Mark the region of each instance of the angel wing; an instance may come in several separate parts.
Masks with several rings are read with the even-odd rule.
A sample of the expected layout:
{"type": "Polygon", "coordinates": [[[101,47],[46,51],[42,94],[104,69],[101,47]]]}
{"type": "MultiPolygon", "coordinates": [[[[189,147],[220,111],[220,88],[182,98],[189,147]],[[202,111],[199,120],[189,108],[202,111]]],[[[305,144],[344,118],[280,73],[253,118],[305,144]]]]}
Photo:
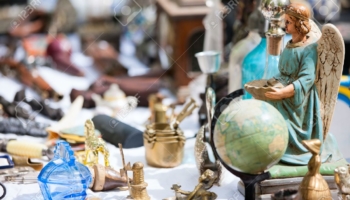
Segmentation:
{"type": "Polygon", "coordinates": [[[323,133],[324,139],[326,138],[331,122],[337,98],[343,68],[345,51],[344,42],[342,36],[339,31],[334,25],[330,24],[325,24],[322,29],[322,35],[318,43],[317,51],[318,53],[318,57],[316,73],[316,78],[315,82],[320,100],[321,104],[321,112],[320,112],[323,124],[323,133]]]}

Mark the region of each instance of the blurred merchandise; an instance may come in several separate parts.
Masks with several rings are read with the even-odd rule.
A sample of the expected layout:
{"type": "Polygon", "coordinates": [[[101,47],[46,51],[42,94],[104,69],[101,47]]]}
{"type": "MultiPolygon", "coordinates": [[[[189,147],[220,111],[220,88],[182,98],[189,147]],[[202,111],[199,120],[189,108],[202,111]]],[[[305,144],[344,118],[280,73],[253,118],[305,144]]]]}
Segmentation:
{"type": "Polygon", "coordinates": [[[221,11],[221,7],[220,0],[207,0],[212,3],[210,10],[210,11],[203,20],[203,22],[205,29],[204,42],[204,46],[203,51],[212,51],[223,52],[224,37],[223,32],[223,20],[222,18],[217,16],[221,11]]]}
{"type": "Polygon", "coordinates": [[[109,151],[107,147],[105,142],[100,138],[96,136],[94,131],[95,129],[94,124],[91,119],[87,119],[85,123],[84,128],[85,138],[86,136],[85,143],[85,158],[83,164],[87,166],[91,166],[99,164],[99,155],[102,154],[104,159],[104,166],[108,167],[110,166],[109,155],[109,151]]]}
{"type": "Polygon", "coordinates": [[[53,158],[53,152],[51,148],[49,148],[45,145],[38,143],[22,141],[14,140],[16,139],[12,139],[6,140],[8,139],[3,139],[1,140],[0,141],[0,151],[10,153],[8,154],[14,155],[32,158],[41,158],[44,156],[48,157],[49,159],[53,158]]]}
{"type": "Polygon", "coordinates": [[[29,100],[30,99],[26,98],[25,91],[25,89],[22,89],[16,93],[14,98],[14,102],[16,102],[25,103],[29,105],[33,111],[35,111],[51,119],[52,120],[60,120],[63,116],[64,115],[63,111],[59,108],[56,109],[51,107],[50,106],[48,101],[43,99],[37,100],[33,99],[29,100]]]}
{"type": "MultiPolygon", "coordinates": [[[[230,93],[242,88],[243,88],[242,81],[242,66],[244,57],[255,48],[261,41],[261,35],[264,35],[264,30],[266,26],[266,21],[257,6],[251,14],[248,19],[248,27],[247,27],[249,31],[248,36],[238,42],[232,47],[229,60],[229,88],[228,92],[230,93]]],[[[256,2],[260,2],[259,0],[256,2]]]]}
{"type": "Polygon", "coordinates": [[[117,147],[119,143],[123,145],[124,148],[134,148],[143,146],[143,141],[142,132],[139,130],[114,118],[104,115],[96,115],[92,120],[95,125],[95,128],[101,132],[102,139],[109,142],[117,147]]]}
{"type": "Polygon", "coordinates": [[[102,74],[110,76],[118,76],[127,75],[129,70],[118,61],[119,55],[117,51],[111,44],[104,40],[94,41],[96,39],[92,38],[85,38],[85,42],[87,46],[88,45],[85,49],[85,53],[89,56],[94,60],[94,63],[97,68],[102,74]]]}
{"type": "Polygon", "coordinates": [[[91,174],[88,168],[82,164],[75,160],[74,154],[70,147],[68,143],[63,141],[59,141],[56,145],[54,153],[54,157],[41,171],[38,177],[38,180],[42,195],[43,195],[44,199],[58,200],[69,199],[79,199],[84,200],[87,194],[86,192],[92,180],[91,174]]]}
{"type": "Polygon", "coordinates": [[[116,189],[121,190],[127,190],[128,188],[127,179],[125,175],[110,167],[108,167],[98,164],[91,166],[89,169],[92,175],[92,181],[90,187],[93,191],[107,191],[116,189]]]}
{"type": "Polygon", "coordinates": [[[130,96],[135,96],[138,100],[138,106],[148,106],[148,96],[153,93],[157,93],[159,90],[162,84],[161,80],[156,76],[156,78],[146,77],[120,77],[116,78],[107,76],[102,76],[90,86],[88,90],[84,91],[73,89],[70,94],[72,102],[77,96],[81,95],[84,97],[84,101],[83,108],[91,108],[96,106],[96,105],[92,98],[92,94],[97,94],[101,95],[108,90],[111,84],[115,84],[119,85],[120,89],[125,92],[125,95],[130,96]]]}
{"type": "Polygon", "coordinates": [[[0,169],[4,169],[13,168],[14,166],[14,165],[13,161],[9,155],[1,155],[0,158],[0,169]]]}
{"type": "MultiPolygon", "coordinates": [[[[77,118],[82,109],[83,103],[84,100],[82,96],[78,96],[72,103],[70,107],[63,117],[55,124],[46,128],[46,131],[49,133],[48,138],[50,140],[55,140],[59,138],[59,133],[60,135],[62,130],[68,129],[71,131],[66,130],[65,132],[71,133],[66,135],[71,135],[73,131],[75,134],[79,133],[83,132],[82,133],[79,138],[84,137],[83,128],[81,129],[83,130],[78,131],[75,129],[71,130],[70,128],[75,126],[74,122],[77,118]]],[[[72,139],[71,137],[68,139],[72,139]]],[[[81,141],[84,142],[84,141],[85,140],[81,141]]]]}
{"type": "Polygon", "coordinates": [[[43,163],[41,162],[36,162],[32,160],[31,159],[31,158],[24,156],[18,156],[12,155],[12,157],[14,164],[16,167],[19,166],[28,166],[32,168],[37,171],[40,171],[43,167],[43,163]]]}
{"type": "Polygon", "coordinates": [[[73,63],[71,61],[72,48],[69,42],[64,35],[58,35],[50,41],[47,47],[47,51],[46,52],[49,57],[52,58],[55,68],[63,72],[65,72],[75,76],[84,76],[84,73],[73,63]]]}
{"type": "Polygon", "coordinates": [[[20,62],[18,62],[12,58],[1,58],[0,61],[0,70],[3,75],[18,79],[25,85],[32,88],[34,90],[38,92],[41,97],[46,98],[51,98],[57,101],[62,99],[64,97],[63,96],[54,90],[39,74],[39,73],[36,68],[30,68],[20,62]]]}
{"type": "Polygon", "coordinates": [[[65,33],[70,32],[76,29],[77,21],[77,13],[70,0],[58,0],[56,7],[52,15],[52,18],[50,22],[50,26],[48,29],[48,33],[54,36],[58,33],[62,33],[63,32],[65,33]]]}
{"type": "Polygon", "coordinates": [[[186,86],[197,73],[198,75],[199,67],[197,61],[194,57],[194,54],[203,50],[204,36],[204,29],[203,20],[210,10],[207,6],[179,6],[175,1],[167,0],[156,0],[157,10],[157,18],[158,18],[156,31],[158,34],[158,40],[159,48],[158,50],[159,54],[165,54],[164,59],[164,67],[172,66],[171,70],[172,72],[176,87],[186,86]]]}
{"type": "Polygon", "coordinates": [[[48,134],[45,129],[50,126],[48,125],[50,124],[39,123],[41,122],[36,122],[32,120],[27,120],[15,118],[2,118],[0,121],[0,132],[3,133],[11,133],[19,135],[27,135],[35,137],[47,137],[48,134]]]}
{"type": "Polygon", "coordinates": [[[130,112],[136,108],[138,103],[138,99],[134,96],[130,96],[126,97],[125,93],[121,90],[117,84],[112,84],[108,90],[103,94],[103,99],[100,95],[96,94],[92,94],[92,98],[94,101],[96,105],[96,112],[99,113],[104,114],[115,117],[114,116],[118,115],[118,113],[129,112],[130,112]]]}

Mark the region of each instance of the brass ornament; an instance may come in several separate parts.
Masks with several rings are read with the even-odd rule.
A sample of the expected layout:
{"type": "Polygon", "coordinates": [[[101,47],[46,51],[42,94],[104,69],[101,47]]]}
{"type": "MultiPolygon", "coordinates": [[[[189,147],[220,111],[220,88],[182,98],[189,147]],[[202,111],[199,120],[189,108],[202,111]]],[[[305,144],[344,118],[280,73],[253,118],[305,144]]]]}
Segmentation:
{"type": "Polygon", "coordinates": [[[223,169],[221,164],[217,159],[215,163],[214,163],[210,161],[207,148],[204,141],[205,127],[206,126],[202,126],[197,134],[196,138],[195,147],[195,157],[196,165],[201,175],[202,174],[208,169],[211,169],[215,174],[217,178],[214,182],[215,183],[219,185],[222,177],[223,169]]]}
{"type": "Polygon", "coordinates": [[[325,200],[333,200],[327,183],[320,173],[321,159],[319,153],[320,153],[321,141],[317,139],[312,139],[310,140],[303,140],[302,142],[303,146],[309,150],[313,154],[308,164],[308,171],[301,183],[299,189],[298,195],[299,199],[308,200],[322,199],[325,200]]]}
{"type": "Polygon", "coordinates": [[[199,177],[199,182],[193,191],[188,191],[182,190],[180,185],[174,184],[171,189],[175,191],[176,200],[185,200],[183,199],[190,200],[213,200],[217,198],[217,196],[214,192],[206,191],[208,190],[212,187],[217,177],[216,177],[214,172],[208,169],[199,177]]]}
{"type": "Polygon", "coordinates": [[[149,200],[150,198],[148,195],[146,188],[148,185],[144,180],[144,174],[143,167],[144,167],[143,163],[139,162],[134,163],[132,167],[131,167],[130,163],[126,164],[125,165],[125,160],[123,151],[122,146],[123,145],[119,144],[119,148],[121,153],[123,165],[123,169],[121,169],[121,174],[123,175],[124,174],[127,180],[129,180],[128,176],[127,171],[132,171],[133,173],[133,180],[131,184],[130,185],[130,181],[127,181],[129,190],[129,195],[126,199],[141,200],[149,200]]]}
{"type": "Polygon", "coordinates": [[[342,200],[346,200],[350,199],[350,170],[349,166],[340,167],[336,168],[334,172],[335,172],[334,176],[336,185],[337,185],[339,191],[338,196],[339,199],[342,200]]]}
{"type": "Polygon", "coordinates": [[[171,123],[154,123],[147,125],[143,135],[144,141],[146,160],[148,165],[155,167],[161,167],[168,168],[177,166],[181,164],[183,158],[184,152],[184,147],[186,139],[181,129],[178,127],[182,120],[192,113],[197,106],[197,105],[192,98],[189,103],[185,105],[183,109],[176,117],[172,117],[171,123]]]}
{"type": "Polygon", "coordinates": [[[85,156],[83,164],[87,166],[92,166],[98,164],[98,158],[100,152],[104,155],[104,163],[106,167],[110,167],[109,160],[109,152],[104,141],[100,138],[97,138],[95,134],[95,128],[93,123],[91,119],[87,119],[85,123],[85,134],[86,138],[85,143],[85,156]]]}

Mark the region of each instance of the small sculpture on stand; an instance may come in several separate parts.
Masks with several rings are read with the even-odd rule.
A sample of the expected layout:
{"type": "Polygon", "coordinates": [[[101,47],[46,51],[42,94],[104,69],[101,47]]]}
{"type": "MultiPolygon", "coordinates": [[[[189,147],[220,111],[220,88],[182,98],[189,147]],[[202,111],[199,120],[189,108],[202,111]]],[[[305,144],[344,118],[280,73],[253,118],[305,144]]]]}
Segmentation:
{"type": "Polygon", "coordinates": [[[336,183],[339,190],[338,197],[341,200],[349,200],[350,198],[350,175],[349,171],[350,171],[349,167],[339,167],[335,169],[335,175],[334,173],[335,183],[336,183]]]}
{"type": "Polygon", "coordinates": [[[211,169],[216,174],[216,178],[215,183],[219,184],[221,177],[222,171],[222,167],[220,163],[216,157],[214,162],[210,161],[207,148],[205,143],[209,141],[206,136],[206,132],[210,133],[211,123],[214,112],[214,108],[216,101],[215,87],[213,79],[213,74],[217,72],[220,68],[221,60],[221,55],[219,52],[209,51],[200,52],[195,55],[197,57],[199,65],[201,70],[204,74],[208,74],[210,77],[210,82],[206,89],[206,93],[205,104],[207,112],[206,117],[208,121],[206,125],[202,126],[197,134],[196,138],[195,149],[195,156],[197,168],[199,169],[200,175],[204,173],[206,169],[211,169]]]}
{"type": "Polygon", "coordinates": [[[100,138],[97,138],[94,131],[95,129],[94,125],[92,121],[93,120],[88,119],[85,123],[85,133],[86,137],[85,146],[85,157],[84,162],[83,164],[87,166],[91,166],[95,164],[98,164],[98,159],[99,153],[102,153],[104,156],[105,167],[109,167],[110,166],[109,161],[109,152],[106,146],[104,141],[100,138]]]}
{"type": "Polygon", "coordinates": [[[175,191],[176,199],[177,200],[184,200],[182,199],[191,200],[213,200],[217,198],[217,196],[214,192],[206,191],[208,190],[213,186],[214,182],[216,179],[215,173],[212,171],[208,169],[199,177],[199,182],[193,191],[185,191],[180,189],[181,185],[174,184],[171,189],[175,191]]]}
{"type": "Polygon", "coordinates": [[[195,157],[197,168],[199,169],[200,173],[201,174],[202,174],[208,169],[212,170],[216,175],[216,180],[213,182],[218,184],[219,186],[222,176],[222,166],[217,158],[214,164],[209,158],[208,150],[206,145],[205,142],[206,142],[205,137],[205,129],[208,129],[208,132],[210,132],[211,122],[212,117],[214,113],[215,99],[215,93],[213,89],[209,87],[206,92],[206,105],[207,109],[208,121],[207,125],[202,126],[197,134],[195,144],[195,157]]]}
{"type": "Polygon", "coordinates": [[[308,163],[308,171],[301,183],[299,189],[299,194],[300,199],[307,200],[321,199],[326,200],[333,200],[327,183],[323,177],[319,172],[321,164],[320,151],[321,145],[321,141],[317,139],[313,139],[311,140],[303,140],[302,143],[304,147],[312,153],[312,157],[308,163]]]}
{"type": "Polygon", "coordinates": [[[144,180],[144,174],[143,167],[144,167],[143,163],[139,162],[134,163],[132,167],[131,167],[130,163],[126,164],[125,163],[124,155],[123,151],[122,146],[123,145],[119,144],[119,148],[121,153],[123,165],[123,169],[121,170],[121,174],[125,174],[127,180],[129,180],[128,178],[127,171],[132,171],[133,173],[133,180],[131,185],[129,181],[128,182],[129,194],[130,195],[126,198],[128,199],[139,200],[149,200],[150,198],[148,195],[146,188],[148,185],[144,180]]]}

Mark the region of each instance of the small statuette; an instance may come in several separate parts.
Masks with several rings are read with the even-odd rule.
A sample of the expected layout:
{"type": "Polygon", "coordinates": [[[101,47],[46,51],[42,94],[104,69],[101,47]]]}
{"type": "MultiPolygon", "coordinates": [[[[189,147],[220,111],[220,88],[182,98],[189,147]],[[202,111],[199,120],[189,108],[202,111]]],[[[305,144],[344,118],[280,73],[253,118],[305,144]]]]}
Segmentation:
{"type": "Polygon", "coordinates": [[[334,173],[335,183],[336,183],[339,190],[338,197],[341,200],[346,200],[350,199],[350,178],[349,167],[345,167],[345,166],[343,167],[339,167],[334,170],[335,174],[334,173]]]}
{"type": "Polygon", "coordinates": [[[188,191],[182,190],[180,185],[174,184],[171,189],[175,191],[176,200],[184,200],[182,199],[191,200],[213,200],[217,198],[217,196],[214,192],[206,191],[209,189],[213,186],[214,182],[216,179],[215,173],[212,171],[208,169],[199,177],[199,182],[193,191],[188,191]]]}
{"type": "Polygon", "coordinates": [[[106,146],[104,141],[100,138],[97,138],[94,131],[95,129],[93,122],[90,119],[85,122],[85,134],[86,138],[85,143],[85,158],[83,164],[87,166],[92,166],[98,164],[98,158],[100,152],[104,155],[104,163],[106,167],[110,167],[109,160],[109,152],[106,146]]]}
{"type": "Polygon", "coordinates": [[[148,185],[144,180],[144,174],[143,167],[144,167],[143,163],[139,162],[135,162],[130,170],[129,168],[128,171],[132,171],[133,173],[133,182],[130,186],[131,188],[130,192],[131,191],[130,197],[135,200],[149,200],[150,198],[148,195],[146,188],[148,185]]]}
{"type": "Polygon", "coordinates": [[[141,200],[149,200],[150,198],[148,195],[146,188],[148,185],[144,180],[144,174],[143,167],[144,167],[143,163],[139,162],[134,163],[132,167],[131,167],[130,163],[126,164],[122,147],[122,146],[119,142],[119,147],[121,154],[123,166],[123,169],[119,170],[122,171],[119,173],[123,176],[124,174],[127,180],[129,180],[127,172],[128,171],[132,171],[133,173],[133,180],[131,185],[130,182],[131,181],[127,181],[129,190],[129,195],[126,199],[141,200]]]}
{"type": "Polygon", "coordinates": [[[319,153],[320,153],[321,141],[317,139],[312,139],[310,140],[303,140],[302,142],[303,146],[309,150],[312,154],[312,156],[308,163],[308,171],[301,183],[299,189],[299,199],[308,200],[320,199],[327,200],[333,200],[327,183],[323,177],[319,172],[321,164],[321,159],[319,153]]]}

